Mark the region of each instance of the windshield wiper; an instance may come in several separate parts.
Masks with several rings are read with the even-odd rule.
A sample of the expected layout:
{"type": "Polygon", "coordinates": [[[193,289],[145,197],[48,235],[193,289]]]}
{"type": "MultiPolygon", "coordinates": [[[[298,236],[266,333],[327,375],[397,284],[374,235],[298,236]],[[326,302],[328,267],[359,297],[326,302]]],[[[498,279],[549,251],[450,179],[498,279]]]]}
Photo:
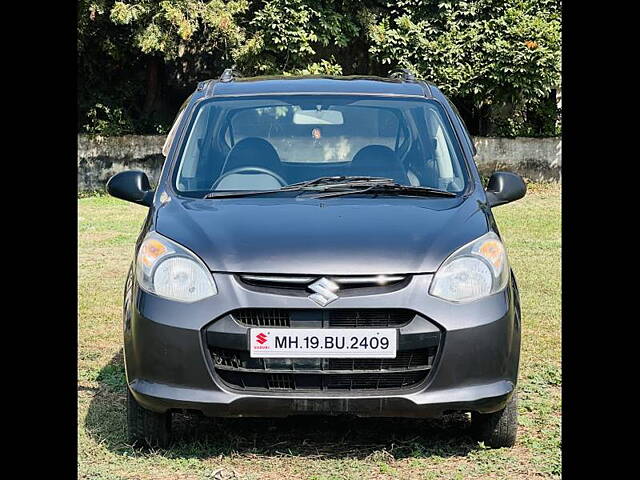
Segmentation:
{"type": "Polygon", "coordinates": [[[211,192],[204,197],[205,199],[216,198],[232,198],[292,191],[313,190],[320,191],[310,198],[325,198],[344,195],[369,193],[374,194],[391,194],[407,196],[437,196],[456,197],[455,193],[430,187],[411,186],[400,184],[389,178],[365,176],[326,176],[307,181],[287,185],[278,189],[246,191],[222,192],[211,192]]]}
{"type": "Polygon", "coordinates": [[[251,191],[253,190],[243,191],[219,192],[210,192],[202,198],[206,199],[221,198],[226,198],[241,197],[282,192],[287,190],[277,189],[272,189],[270,190],[259,190],[251,191]]]}
{"type": "Polygon", "coordinates": [[[324,190],[329,187],[334,188],[346,188],[365,187],[373,185],[395,183],[392,179],[383,177],[361,176],[325,176],[314,179],[287,185],[277,189],[263,190],[234,191],[232,192],[211,192],[204,196],[205,199],[216,198],[231,198],[292,191],[307,190],[324,190]]]}
{"type": "Polygon", "coordinates": [[[416,186],[408,186],[393,182],[391,183],[381,183],[369,185],[364,188],[351,188],[344,190],[331,191],[332,187],[327,188],[325,192],[314,194],[310,198],[326,198],[354,194],[383,194],[409,196],[434,196],[455,197],[456,193],[430,187],[416,186]]]}
{"type": "Polygon", "coordinates": [[[325,186],[325,185],[340,186],[344,184],[360,184],[383,183],[394,183],[393,179],[384,177],[364,176],[348,176],[343,175],[339,176],[329,176],[319,177],[315,179],[296,183],[285,186],[284,189],[291,187],[300,187],[325,186]]]}

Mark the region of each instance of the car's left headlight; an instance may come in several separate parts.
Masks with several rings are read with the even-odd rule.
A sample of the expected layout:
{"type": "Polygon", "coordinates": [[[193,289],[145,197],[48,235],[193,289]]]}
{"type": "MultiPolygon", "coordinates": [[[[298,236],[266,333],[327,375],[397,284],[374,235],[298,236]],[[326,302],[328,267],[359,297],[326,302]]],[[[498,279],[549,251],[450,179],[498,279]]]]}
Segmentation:
{"type": "Polygon", "coordinates": [[[431,295],[453,302],[467,302],[475,300],[497,293],[506,287],[509,276],[509,266],[505,249],[499,237],[493,232],[488,233],[465,245],[454,252],[446,259],[435,274],[429,290],[431,295]]]}
{"type": "Polygon", "coordinates": [[[199,258],[186,248],[153,231],[148,233],[141,245],[137,255],[136,270],[137,281],[144,290],[165,298],[182,302],[194,302],[217,294],[216,284],[210,272],[199,258]]]}

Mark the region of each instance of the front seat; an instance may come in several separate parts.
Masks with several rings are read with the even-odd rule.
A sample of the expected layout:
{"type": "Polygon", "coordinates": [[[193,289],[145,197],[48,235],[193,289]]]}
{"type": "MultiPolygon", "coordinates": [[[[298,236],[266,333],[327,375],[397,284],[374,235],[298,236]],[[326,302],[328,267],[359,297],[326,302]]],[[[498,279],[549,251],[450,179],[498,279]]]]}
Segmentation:
{"type": "Polygon", "coordinates": [[[408,185],[410,184],[407,174],[398,160],[394,152],[388,147],[381,145],[369,145],[359,150],[353,158],[351,163],[350,174],[358,176],[372,176],[390,178],[401,184],[408,185]]]}
{"type": "Polygon", "coordinates": [[[228,154],[221,175],[214,185],[214,190],[259,190],[276,189],[286,184],[280,173],[282,165],[278,154],[273,146],[266,140],[256,137],[247,137],[234,145],[228,154]],[[229,173],[234,170],[247,167],[264,170],[268,172],[254,171],[248,171],[244,173],[229,173]]]}

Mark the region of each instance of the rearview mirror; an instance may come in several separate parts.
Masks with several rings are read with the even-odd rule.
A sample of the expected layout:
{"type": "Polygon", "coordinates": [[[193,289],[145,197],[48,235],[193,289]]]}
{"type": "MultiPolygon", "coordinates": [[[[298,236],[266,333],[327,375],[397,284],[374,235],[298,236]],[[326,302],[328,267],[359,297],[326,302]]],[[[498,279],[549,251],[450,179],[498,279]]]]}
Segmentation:
{"type": "Polygon", "coordinates": [[[494,172],[490,178],[486,191],[487,200],[490,207],[501,205],[517,200],[525,196],[526,190],[526,185],[521,177],[515,173],[507,172],[494,172]]]}
{"type": "Polygon", "coordinates": [[[130,170],[118,173],[110,178],[106,186],[108,192],[111,196],[135,203],[150,207],[152,205],[154,192],[151,188],[148,177],[143,171],[137,170],[130,170]]]}
{"type": "Polygon", "coordinates": [[[297,125],[342,125],[344,122],[342,112],[335,110],[297,110],[293,116],[293,123],[297,125]]]}

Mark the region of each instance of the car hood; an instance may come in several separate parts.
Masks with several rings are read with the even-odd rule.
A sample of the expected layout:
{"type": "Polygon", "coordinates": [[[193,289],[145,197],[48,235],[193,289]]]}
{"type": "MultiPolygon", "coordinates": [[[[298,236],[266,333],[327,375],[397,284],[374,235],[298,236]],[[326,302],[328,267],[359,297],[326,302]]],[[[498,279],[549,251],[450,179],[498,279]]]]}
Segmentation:
{"type": "Polygon", "coordinates": [[[347,275],[418,273],[435,272],[444,259],[457,248],[488,231],[488,220],[477,199],[432,197],[422,198],[400,197],[341,197],[326,199],[267,197],[252,197],[220,199],[187,199],[174,197],[158,209],[154,228],[160,233],[190,249],[204,261],[211,271],[246,273],[347,275]]]}

